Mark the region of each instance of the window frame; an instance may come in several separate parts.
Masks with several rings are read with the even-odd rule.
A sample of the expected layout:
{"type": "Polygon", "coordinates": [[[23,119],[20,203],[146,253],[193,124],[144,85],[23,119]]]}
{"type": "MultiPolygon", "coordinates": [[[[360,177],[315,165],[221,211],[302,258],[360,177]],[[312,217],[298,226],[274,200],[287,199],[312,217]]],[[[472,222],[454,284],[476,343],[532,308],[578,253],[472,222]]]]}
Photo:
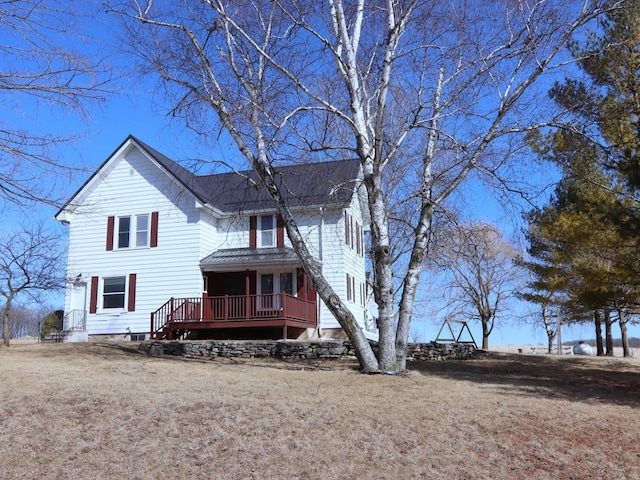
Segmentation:
{"type": "Polygon", "coordinates": [[[129,215],[127,216],[118,216],[116,221],[117,228],[115,233],[115,237],[117,241],[117,250],[129,249],[131,244],[131,216],[129,215]],[[125,233],[122,229],[124,219],[127,220],[126,240],[126,244],[127,245],[123,246],[123,241],[124,237],[122,235],[125,233]]]}
{"type": "Polygon", "coordinates": [[[151,218],[150,214],[136,214],[135,217],[136,221],[135,236],[135,248],[148,248],[150,245],[151,218]],[[145,229],[141,231],[140,224],[140,220],[144,218],[146,222],[145,229]],[[144,244],[139,244],[140,239],[143,233],[144,235],[144,244]]]}
{"type": "Polygon", "coordinates": [[[110,276],[105,276],[100,278],[100,285],[99,289],[100,301],[99,305],[100,305],[99,311],[106,312],[127,311],[128,293],[128,288],[129,284],[128,275],[112,275],[110,276]],[[107,281],[115,279],[123,279],[123,287],[122,291],[106,292],[107,281]],[[122,295],[122,306],[113,306],[105,307],[105,301],[106,295],[113,296],[122,295]]]}
{"type": "Polygon", "coordinates": [[[116,240],[116,250],[130,250],[150,248],[151,239],[152,221],[152,214],[147,213],[136,214],[117,216],[116,218],[114,235],[116,240]],[[126,240],[127,245],[123,246],[122,236],[125,232],[121,230],[121,222],[126,219],[128,220],[128,227],[126,240]],[[140,220],[144,218],[146,222],[146,229],[140,229],[140,220]],[[143,234],[144,236],[144,244],[138,244],[143,234]]]}
{"type": "Polygon", "coordinates": [[[259,248],[267,248],[276,246],[277,224],[277,220],[275,215],[271,214],[267,215],[258,215],[257,228],[257,242],[259,248]],[[271,218],[271,226],[268,230],[263,228],[263,219],[267,218],[271,218]],[[264,242],[264,235],[269,233],[272,241],[268,244],[264,242]]]}

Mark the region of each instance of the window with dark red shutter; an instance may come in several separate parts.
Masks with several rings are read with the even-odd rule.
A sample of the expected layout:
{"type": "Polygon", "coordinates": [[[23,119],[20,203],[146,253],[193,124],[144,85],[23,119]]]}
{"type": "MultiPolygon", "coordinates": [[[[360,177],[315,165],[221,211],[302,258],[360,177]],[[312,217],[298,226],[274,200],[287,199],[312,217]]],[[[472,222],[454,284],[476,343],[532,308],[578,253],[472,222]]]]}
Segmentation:
{"type": "Polygon", "coordinates": [[[257,247],[257,216],[250,216],[250,227],[249,244],[249,248],[254,249],[257,247]]]}

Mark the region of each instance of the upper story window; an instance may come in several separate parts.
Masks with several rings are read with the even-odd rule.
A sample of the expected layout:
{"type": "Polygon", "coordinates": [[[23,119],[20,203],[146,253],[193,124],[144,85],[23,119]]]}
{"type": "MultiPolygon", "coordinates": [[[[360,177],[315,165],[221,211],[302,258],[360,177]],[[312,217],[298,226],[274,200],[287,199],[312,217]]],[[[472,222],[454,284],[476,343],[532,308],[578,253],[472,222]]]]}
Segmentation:
{"type": "Polygon", "coordinates": [[[149,215],[147,214],[133,216],[119,217],[118,222],[118,248],[149,247],[149,215]]]}
{"type": "Polygon", "coordinates": [[[115,217],[108,217],[107,230],[107,250],[113,250],[114,246],[118,249],[123,249],[153,247],[157,247],[157,239],[158,211],[153,213],[115,217]]]}
{"type": "Polygon", "coordinates": [[[280,218],[272,214],[271,215],[249,216],[249,248],[253,249],[257,248],[278,247],[284,246],[284,225],[280,218]]]}
{"type": "Polygon", "coordinates": [[[130,232],[130,223],[131,217],[119,217],[118,222],[118,245],[117,243],[118,248],[129,248],[130,232]]]}
{"type": "Polygon", "coordinates": [[[344,222],[345,244],[354,250],[360,256],[364,256],[365,252],[364,227],[362,226],[345,210],[344,213],[344,222]]]}
{"type": "Polygon", "coordinates": [[[270,247],[275,246],[275,226],[276,224],[274,215],[264,215],[259,217],[259,226],[258,224],[259,231],[260,247],[270,247]]]}
{"type": "Polygon", "coordinates": [[[149,244],[149,215],[136,215],[136,247],[147,247],[149,244]]]}

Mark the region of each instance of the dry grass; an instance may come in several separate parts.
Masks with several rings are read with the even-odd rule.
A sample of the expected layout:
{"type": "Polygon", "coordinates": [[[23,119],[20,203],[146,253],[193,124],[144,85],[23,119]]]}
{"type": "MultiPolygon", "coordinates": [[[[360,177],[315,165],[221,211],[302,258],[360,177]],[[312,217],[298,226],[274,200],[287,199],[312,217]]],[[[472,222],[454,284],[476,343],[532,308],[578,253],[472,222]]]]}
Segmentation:
{"type": "Polygon", "coordinates": [[[608,359],[495,354],[463,362],[412,363],[412,372],[402,377],[364,376],[355,371],[353,361],[287,363],[270,360],[208,361],[145,357],[134,351],[135,344],[17,345],[0,350],[0,479],[147,479],[170,478],[197,479],[419,479],[605,479],[640,478],[640,363],[608,359]]]}

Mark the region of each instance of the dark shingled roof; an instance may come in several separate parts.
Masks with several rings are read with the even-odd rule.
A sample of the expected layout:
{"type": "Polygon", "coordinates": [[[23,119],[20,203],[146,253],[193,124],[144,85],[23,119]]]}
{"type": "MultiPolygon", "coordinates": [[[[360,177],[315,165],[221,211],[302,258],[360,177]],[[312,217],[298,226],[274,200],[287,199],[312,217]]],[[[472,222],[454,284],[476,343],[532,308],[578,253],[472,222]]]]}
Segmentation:
{"type": "MultiPolygon", "coordinates": [[[[360,167],[357,159],[348,160],[321,162],[278,167],[275,177],[283,193],[284,199],[290,207],[309,206],[343,206],[350,202],[359,175],[360,167]]],[[[130,137],[153,158],[201,201],[211,205],[223,212],[231,212],[256,209],[272,201],[266,190],[260,183],[257,175],[254,171],[232,172],[201,176],[195,175],[154,149],[134,137],[130,137]]]]}
{"type": "Polygon", "coordinates": [[[200,267],[231,267],[240,265],[246,267],[249,263],[253,266],[260,264],[271,265],[275,264],[284,265],[299,264],[299,260],[295,252],[291,249],[284,247],[274,247],[272,248],[253,249],[245,248],[223,249],[214,252],[200,261],[200,267]]]}

